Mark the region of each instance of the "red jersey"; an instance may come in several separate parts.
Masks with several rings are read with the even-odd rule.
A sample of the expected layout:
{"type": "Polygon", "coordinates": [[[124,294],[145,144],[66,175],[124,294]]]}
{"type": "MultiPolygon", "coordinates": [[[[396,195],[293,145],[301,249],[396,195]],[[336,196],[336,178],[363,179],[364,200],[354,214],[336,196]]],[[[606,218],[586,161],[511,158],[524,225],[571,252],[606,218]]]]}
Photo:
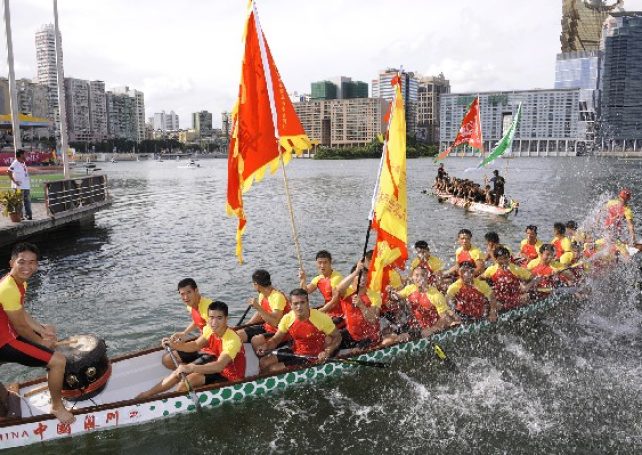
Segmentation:
{"type": "MultiPolygon", "coordinates": [[[[379,322],[373,323],[368,322],[365,318],[362,311],[351,302],[355,293],[351,293],[341,300],[341,304],[346,323],[346,327],[353,340],[358,341],[369,339],[376,343],[380,338],[380,331],[379,322]]],[[[374,305],[367,294],[358,295],[363,304],[368,308],[374,305]]]]}

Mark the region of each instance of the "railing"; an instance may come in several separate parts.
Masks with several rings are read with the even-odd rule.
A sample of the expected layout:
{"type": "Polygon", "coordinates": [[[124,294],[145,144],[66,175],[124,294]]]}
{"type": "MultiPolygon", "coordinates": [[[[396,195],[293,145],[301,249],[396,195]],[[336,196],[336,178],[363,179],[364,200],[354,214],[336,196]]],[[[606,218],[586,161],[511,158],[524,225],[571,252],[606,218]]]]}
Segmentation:
{"type": "Polygon", "coordinates": [[[100,205],[108,200],[107,178],[106,175],[94,175],[90,176],[65,180],[51,181],[45,183],[45,201],[48,213],[52,216],[60,215],[60,214],[83,207],[88,207],[94,205],[100,205]]]}

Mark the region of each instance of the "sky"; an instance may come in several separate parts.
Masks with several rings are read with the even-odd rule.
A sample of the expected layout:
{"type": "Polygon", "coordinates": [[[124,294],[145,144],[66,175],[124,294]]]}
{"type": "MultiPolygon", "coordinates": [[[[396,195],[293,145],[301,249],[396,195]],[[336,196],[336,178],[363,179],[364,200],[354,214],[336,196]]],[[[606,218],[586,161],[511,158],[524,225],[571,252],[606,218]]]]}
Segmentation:
{"type": "MultiPolygon", "coordinates": [[[[342,75],[370,83],[383,68],[403,66],[405,70],[427,75],[443,74],[450,80],[452,92],[545,88],[553,88],[555,57],[560,50],[562,0],[257,0],[261,24],[287,90],[310,93],[310,83],[342,75]]],[[[248,0],[61,0],[57,3],[63,44],[65,77],[105,81],[107,89],[125,85],[145,92],[146,118],[157,112],[174,110],[180,117],[180,128],[191,128],[191,112],[207,110],[213,113],[215,126],[220,125],[220,113],[231,109],[238,94],[242,56],[242,36],[248,0]]],[[[10,0],[10,7],[16,78],[36,78],[35,33],[43,24],[53,23],[53,0],[10,0]]],[[[5,39],[0,39],[0,74],[7,76],[5,39]]],[[[642,10],[642,0],[624,0],[626,10],[642,10]]]]}

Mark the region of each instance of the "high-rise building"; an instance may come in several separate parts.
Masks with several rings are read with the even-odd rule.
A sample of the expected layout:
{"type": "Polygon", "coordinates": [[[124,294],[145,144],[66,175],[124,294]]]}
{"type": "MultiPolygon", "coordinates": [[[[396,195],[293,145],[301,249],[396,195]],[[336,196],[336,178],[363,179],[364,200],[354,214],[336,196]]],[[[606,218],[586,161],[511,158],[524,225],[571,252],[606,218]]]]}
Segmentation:
{"type": "Polygon", "coordinates": [[[173,111],[168,112],[167,114],[164,110],[159,113],[154,113],[153,120],[153,126],[154,130],[167,131],[179,131],[179,116],[173,111]]]}
{"type": "Polygon", "coordinates": [[[378,98],[352,98],[354,99],[318,100],[311,100],[307,102],[294,103],[294,107],[309,138],[318,141],[320,145],[334,147],[362,146],[369,143],[385,130],[386,126],[384,120],[387,104],[385,100],[378,98]]]}
{"type": "Polygon", "coordinates": [[[558,89],[567,88],[578,88],[595,90],[597,86],[599,59],[599,50],[592,50],[588,51],[584,51],[564,52],[557,55],[555,71],[555,83],[554,88],[558,89]]]}
{"type": "MultiPolygon", "coordinates": [[[[59,125],[59,107],[58,102],[57,77],[55,39],[55,32],[53,24],[45,24],[36,33],[35,37],[36,51],[37,71],[36,82],[48,87],[48,102],[49,112],[47,117],[54,121],[56,125],[59,125]]],[[[56,131],[60,129],[57,126],[56,131]]],[[[60,34],[59,39],[61,40],[60,34]]]]}
{"type": "Polygon", "coordinates": [[[35,117],[48,118],[49,114],[49,100],[48,87],[44,85],[32,82],[30,79],[23,79],[16,80],[17,95],[19,110],[20,113],[34,116],[35,117]]]}
{"type": "Polygon", "coordinates": [[[99,142],[108,138],[107,120],[105,83],[102,81],[89,81],[89,102],[90,124],[93,140],[99,142]]]}
{"type": "Polygon", "coordinates": [[[418,97],[417,102],[416,135],[418,139],[430,143],[439,143],[439,129],[440,95],[446,93],[450,93],[450,83],[441,72],[438,76],[420,77],[417,94],[418,97]]]}
{"type": "Polygon", "coordinates": [[[642,12],[614,12],[605,24],[603,58],[600,66],[599,87],[600,98],[599,105],[600,124],[599,133],[602,148],[638,149],[642,144],[642,80],[640,76],[642,72],[642,12]]]}
{"type": "Polygon", "coordinates": [[[313,82],[311,85],[311,100],[326,100],[337,99],[337,85],[330,81],[326,80],[324,81],[313,82]]]}
{"type": "Polygon", "coordinates": [[[127,86],[122,87],[116,87],[111,91],[115,94],[121,95],[119,94],[130,96],[134,101],[135,114],[134,119],[134,126],[136,133],[135,141],[140,142],[145,139],[145,110],[144,95],[142,91],[131,89],[127,86]]]}
{"type": "Polygon", "coordinates": [[[11,110],[10,109],[10,100],[9,83],[7,78],[0,77],[0,114],[10,114],[11,110]]]}
{"type": "Polygon", "coordinates": [[[563,0],[562,13],[562,32],[560,38],[562,52],[587,51],[598,50],[602,32],[602,25],[607,16],[613,12],[622,10],[623,0],[563,0]]]}
{"type": "Polygon", "coordinates": [[[202,138],[207,137],[211,137],[212,133],[212,113],[205,111],[201,111],[192,114],[192,126],[198,136],[202,138]]]}
{"type": "Polygon", "coordinates": [[[440,101],[440,150],[449,146],[455,138],[460,128],[461,122],[472,100],[479,94],[484,151],[488,152],[501,139],[517,110],[517,106],[522,102],[522,116],[514,138],[512,153],[519,156],[571,155],[582,154],[593,147],[592,124],[595,118],[593,108],[588,102],[581,89],[547,89],[543,90],[528,90],[459,94],[442,94],[440,101]]]}
{"type": "Polygon", "coordinates": [[[111,91],[106,91],[106,105],[107,121],[108,137],[116,139],[125,139],[134,141],[138,141],[137,122],[136,124],[137,112],[136,99],[126,94],[119,94],[111,91]]]}
{"type": "Polygon", "coordinates": [[[89,81],[72,78],[65,78],[65,101],[67,120],[67,128],[70,142],[78,142],[76,141],[88,142],[92,140],[90,117],[89,92],[89,81]]]}
{"type": "MultiPolygon", "coordinates": [[[[310,99],[323,99],[327,100],[334,99],[343,99],[364,98],[368,98],[368,84],[361,81],[353,81],[350,77],[341,76],[322,81],[314,82],[311,85],[311,94],[310,99]]],[[[300,102],[305,100],[296,100],[300,102]]]]}
{"type": "Polygon", "coordinates": [[[405,105],[406,111],[406,128],[408,133],[412,135],[416,135],[416,113],[418,97],[418,89],[419,81],[414,72],[407,72],[394,68],[387,68],[379,73],[378,78],[372,81],[372,98],[381,98],[390,101],[394,99],[394,89],[391,82],[395,76],[399,75],[401,82],[401,90],[405,105]]]}

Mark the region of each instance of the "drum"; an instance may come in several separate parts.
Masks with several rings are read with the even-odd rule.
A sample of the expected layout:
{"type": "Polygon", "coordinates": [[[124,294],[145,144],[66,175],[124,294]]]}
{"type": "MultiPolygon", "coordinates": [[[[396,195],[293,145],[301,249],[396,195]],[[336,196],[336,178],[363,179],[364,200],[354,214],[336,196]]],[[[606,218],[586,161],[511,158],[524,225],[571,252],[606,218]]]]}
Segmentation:
{"type": "Polygon", "coordinates": [[[77,335],[59,341],[55,349],[67,358],[62,394],[64,398],[80,401],[94,397],[104,389],[111,374],[111,365],[107,356],[107,349],[105,341],[93,335],[77,335]]]}

